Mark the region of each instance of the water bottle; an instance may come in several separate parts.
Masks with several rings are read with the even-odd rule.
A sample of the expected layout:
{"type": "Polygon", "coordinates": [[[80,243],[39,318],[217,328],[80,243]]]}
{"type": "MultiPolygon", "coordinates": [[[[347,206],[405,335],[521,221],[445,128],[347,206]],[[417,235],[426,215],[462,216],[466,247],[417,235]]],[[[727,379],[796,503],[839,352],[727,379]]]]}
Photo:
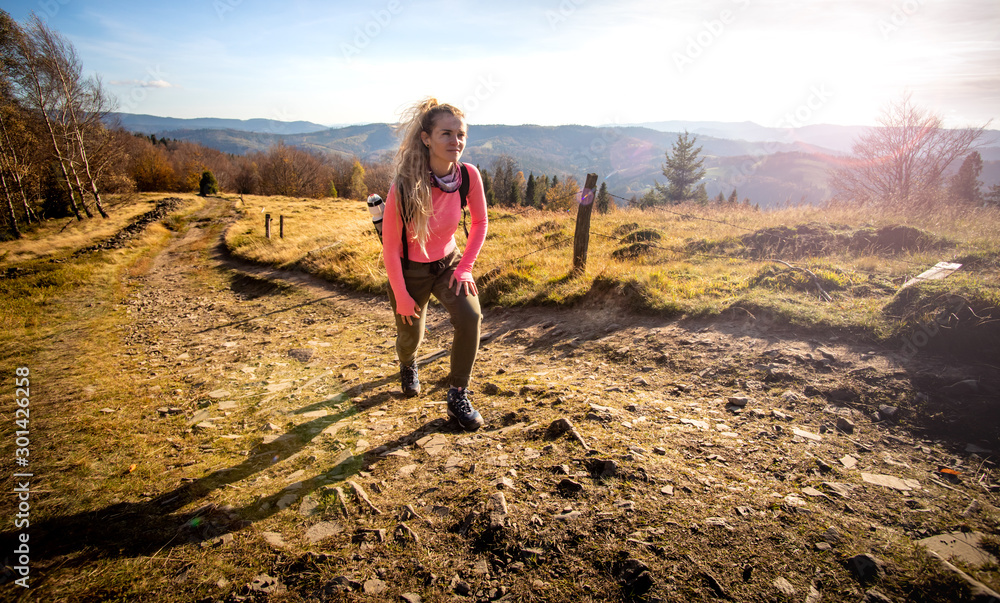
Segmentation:
{"type": "Polygon", "coordinates": [[[377,194],[370,194],[367,199],[367,205],[372,217],[373,224],[379,236],[381,237],[382,232],[384,209],[384,200],[377,194]]]}

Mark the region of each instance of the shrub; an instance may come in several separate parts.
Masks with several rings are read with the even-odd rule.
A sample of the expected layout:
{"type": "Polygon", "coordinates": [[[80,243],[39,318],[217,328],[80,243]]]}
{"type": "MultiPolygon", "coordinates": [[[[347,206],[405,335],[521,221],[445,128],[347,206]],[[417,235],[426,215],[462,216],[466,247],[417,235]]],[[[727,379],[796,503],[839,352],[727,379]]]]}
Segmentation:
{"type": "Polygon", "coordinates": [[[202,174],[199,185],[199,194],[202,196],[215,195],[219,193],[218,183],[213,173],[206,169],[202,174]]]}

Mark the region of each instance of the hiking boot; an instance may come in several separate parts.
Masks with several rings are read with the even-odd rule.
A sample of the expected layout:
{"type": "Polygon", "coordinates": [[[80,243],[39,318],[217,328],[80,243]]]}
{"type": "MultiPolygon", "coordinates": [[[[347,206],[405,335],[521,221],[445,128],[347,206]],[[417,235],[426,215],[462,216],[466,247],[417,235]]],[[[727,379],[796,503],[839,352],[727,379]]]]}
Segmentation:
{"type": "Polygon", "coordinates": [[[400,374],[401,385],[403,394],[407,397],[413,397],[419,395],[420,391],[420,384],[416,362],[409,366],[401,365],[400,374]]]}
{"type": "Polygon", "coordinates": [[[468,398],[469,391],[465,388],[451,387],[448,393],[447,406],[447,411],[449,416],[455,418],[462,427],[467,431],[474,431],[483,425],[484,422],[480,413],[472,407],[468,398]]]}

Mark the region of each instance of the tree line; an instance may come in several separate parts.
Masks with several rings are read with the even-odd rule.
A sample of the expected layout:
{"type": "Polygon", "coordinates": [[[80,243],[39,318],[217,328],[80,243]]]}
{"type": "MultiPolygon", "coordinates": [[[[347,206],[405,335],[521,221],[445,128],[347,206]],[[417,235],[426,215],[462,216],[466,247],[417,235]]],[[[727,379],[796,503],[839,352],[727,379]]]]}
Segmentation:
{"type": "MultiPolygon", "coordinates": [[[[558,175],[549,176],[545,174],[536,176],[530,171],[527,179],[518,167],[515,159],[508,154],[501,154],[493,160],[491,170],[477,166],[483,177],[483,183],[488,205],[508,207],[529,207],[552,211],[568,211],[580,200],[581,190],[578,182],[574,176],[564,176],[561,181],[558,175]]],[[[604,182],[595,197],[595,209],[600,213],[607,213],[615,206],[604,182]]]]}
{"type": "Polygon", "coordinates": [[[308,150],[278,142],[265,150],[236,155],[212,149],[196,143],[133,133],[127,143],[125,171],[138,192],[199,192],[199,182],[207,171],[217,181],[219,190],[240,195],[278,195],[294,197],[320,198],[340,196],[363,199],[369,191],[386,191],[391,177],[389,164],[384,162],[362,161],[355,157],[340,156],[308,150]]]}

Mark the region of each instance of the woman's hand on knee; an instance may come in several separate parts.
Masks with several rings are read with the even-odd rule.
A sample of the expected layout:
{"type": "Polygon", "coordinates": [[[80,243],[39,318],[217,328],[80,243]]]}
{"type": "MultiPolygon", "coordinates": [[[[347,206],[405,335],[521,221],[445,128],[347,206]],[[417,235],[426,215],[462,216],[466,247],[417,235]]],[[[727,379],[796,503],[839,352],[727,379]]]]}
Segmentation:
{"type": "Polygon", "coordinates": [[[405,314],[402,306],[398,311],[399,315],[401,316],[402,320],[405,324],[410,325],[414,324],[414,320],[419,320],[421,310],[420,306],[414,303],[413,307],[410,314],[405,314]]]}
{"type": "Polygon", "coordinates": [[[456,273],[451,276],[449,287],[454,289],[456,295],[461,295],[464,291],[464,295],[469,296],[478,296],[478,291],[476,286],[474,280],[460,280],[456,273]]]}

